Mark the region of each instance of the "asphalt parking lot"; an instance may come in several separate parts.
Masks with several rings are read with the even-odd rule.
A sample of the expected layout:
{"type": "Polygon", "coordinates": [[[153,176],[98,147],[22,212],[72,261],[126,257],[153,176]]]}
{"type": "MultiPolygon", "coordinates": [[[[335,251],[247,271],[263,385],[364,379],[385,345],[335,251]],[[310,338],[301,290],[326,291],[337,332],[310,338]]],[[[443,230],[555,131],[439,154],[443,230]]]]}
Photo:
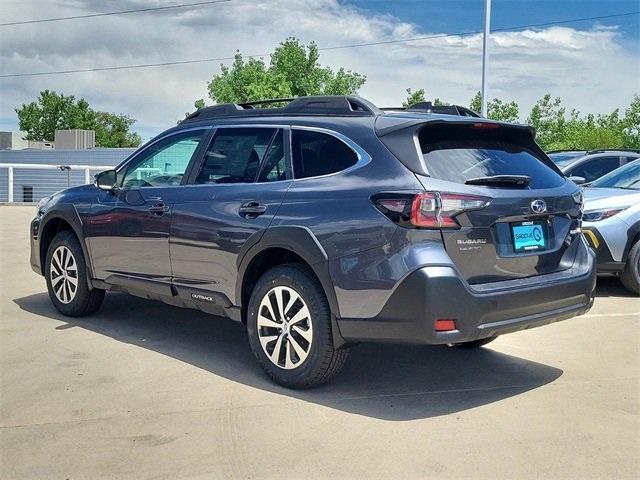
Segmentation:
{"type": "Polygon", "coordinates": [[[0,478],[218,478],[223,479],[310,478],[637,478],[640,474],[640,299],[629,296],[614,279],[601,279],[594,308],[585,316],[549,326],[505,336],[480,351],[462,351],[438,347],[360,345],[354,348],[348,366],[332,383],[312,391],[292,392],[270,383],[253,360],[241,324],[120,294],[109,294],[100,313],[80,320],[61,317],[49,302],[44,280],[32,272],[28,264],[28,224],[35,207],[0,206],[0,382],[0,478]]]}

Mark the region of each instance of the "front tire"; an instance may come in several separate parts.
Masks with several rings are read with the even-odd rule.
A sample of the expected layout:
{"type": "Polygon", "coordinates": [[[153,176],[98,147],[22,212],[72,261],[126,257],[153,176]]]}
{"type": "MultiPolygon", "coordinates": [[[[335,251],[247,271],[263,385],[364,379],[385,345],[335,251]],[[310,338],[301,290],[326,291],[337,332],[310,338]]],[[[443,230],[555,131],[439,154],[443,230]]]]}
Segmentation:
{"type": "Polygon", "coordinates": [[[621,281],[626,288],[633,293],[640,296],[640,240],[638,240],[632,247],[629,252],[624,270],[620,276],[621,281]]]}
{"type": "Polygon", "coordinates": [[[334,348],[332,332],[331,311],[322,287],[311,271],[303,264],[289,264],[276,267],[268,271],[259,279],[252,292],[247,311],[247,327],[250,346],[263,370],[277,383],[290,388],[305,389],[324,383],[341,369],[348,356],[348,348],[334,348]]]}
{"type": "Polygon", "coordinates": [[[95,312],[99,309],[104,299],[105,291],[100,289],[91,289],[88,283],[86,265],[82,248],[77,238],[72,232],[65,230],[56,235],[49,246],[46,257],[45,275],[49,296],[56,309],[64,315],[74,317],[86,316],[95,312]]]}

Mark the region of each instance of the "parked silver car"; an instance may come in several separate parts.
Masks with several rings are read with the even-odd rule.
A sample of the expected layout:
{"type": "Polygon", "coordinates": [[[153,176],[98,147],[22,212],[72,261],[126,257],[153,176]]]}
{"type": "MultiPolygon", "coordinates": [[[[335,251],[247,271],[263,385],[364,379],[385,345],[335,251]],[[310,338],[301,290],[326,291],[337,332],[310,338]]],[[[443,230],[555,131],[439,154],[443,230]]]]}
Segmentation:
{"type": "Polygon", "coordinates": [[[583,231],[590,245],[597,253],[598,273],[618,275],[625,287],[640,296],[640,159],[637,159],[589,184],[584,185],[584,198],[583,231]]]}
{"type": "Polygon", "coordinates": [[[640,151],[630,150],[604,150],[582,151],[577,150],[573,151],[557,151],[547,152],[549,156],[560,169],[565,176],[570,177],[577,183],[592,182],[612,171],[636,159],[640,158],[640,151]]]}

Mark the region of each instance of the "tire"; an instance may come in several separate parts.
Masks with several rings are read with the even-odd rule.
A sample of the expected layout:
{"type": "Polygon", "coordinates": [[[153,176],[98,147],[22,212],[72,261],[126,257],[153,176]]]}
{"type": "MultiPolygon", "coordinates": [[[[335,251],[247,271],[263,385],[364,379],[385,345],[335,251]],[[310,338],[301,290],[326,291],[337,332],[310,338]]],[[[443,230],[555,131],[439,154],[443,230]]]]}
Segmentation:
{"type": "Polygon", "coordinates": [[[495,340],[498,336],[494,336],[472,341],[453,344],[447,345],[454,348],[467,349],[472,349],[479,348],[495,340]]]}
{"type": "Polygon", "coordinates": [[[628,255],[624,270],[620,276],[620,279],[623,285],[630,291],[636,295],[640,296],[640,239],[631,248],[628,255]]]}
{"type": "Polygon", "coordinates": [[[103,302],[105,291],[100,289],[91,289],[88,283],[86,264],[81,246],[77,238],[71,231],[66,230],[58,233],[54,238],[49,246],[46,257],[45,276],[49,296],[56,309],[65,316],[78,317],[89,315],[97,311],[103,302]]]}
{"type": "Polygon", "coordinates": [[[288,388],[305,389],[322,384],[339,372],[348,357],[348,348],[334,348],[332,332],[331,311],[322,287],[309,268],[302,264],[288,264],[275,267],[263,274],[253,289],[247,310],[247,327],[250,346],[259,363],[268,376],[277,383],[288,388]],[[281,320],[279,304],[283,307],[285,321],[281,320]]]}

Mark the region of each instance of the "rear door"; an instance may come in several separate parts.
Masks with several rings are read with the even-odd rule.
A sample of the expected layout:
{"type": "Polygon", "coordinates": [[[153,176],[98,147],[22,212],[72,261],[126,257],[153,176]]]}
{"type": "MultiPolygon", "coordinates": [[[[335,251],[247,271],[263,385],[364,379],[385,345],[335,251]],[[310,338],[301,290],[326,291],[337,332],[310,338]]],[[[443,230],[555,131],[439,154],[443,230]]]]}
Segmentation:
{"type": "Polygon", "coordinates": [[[170,241],[173,281],[181,296],[217,302],[207,296],[205,292],[217,292],[230,299],[234,298],[237,273],[237,257],[247,242],[257,242],[273,219],[291,182],[292,175],[289,158],[289,127],[259,126],[249,127],[222,127],[217,129],[200,165],[195,168],[185,189],[184,201],[173,206],[170,241]],[[204,293],[201,297],[192,297],[199,292],[204,293]]]}
{"type": "Polygon", "coordinates": [[[442,229],[442,235],[446,250],[463,276],[472,284],[519,278],[550,273],[571,267],[577,246],[575,229],[579,226],[580,202],[575,184],[567,181],[547,157],[535,144],[527,130],[496,124],[479,123],[463,125],[441,124],[423,128],[418,135],[422,155],[430,176],[419,176],[426,190],[481,196],[489,200],[484,208],[468,211],[455,218],[462,228],[442,229]],[[530,178],[528,185],[517,185],[506,183],[467,184],[477,183],[479,178],[493,177],[501,175],[526,176],[530,178]]]}

